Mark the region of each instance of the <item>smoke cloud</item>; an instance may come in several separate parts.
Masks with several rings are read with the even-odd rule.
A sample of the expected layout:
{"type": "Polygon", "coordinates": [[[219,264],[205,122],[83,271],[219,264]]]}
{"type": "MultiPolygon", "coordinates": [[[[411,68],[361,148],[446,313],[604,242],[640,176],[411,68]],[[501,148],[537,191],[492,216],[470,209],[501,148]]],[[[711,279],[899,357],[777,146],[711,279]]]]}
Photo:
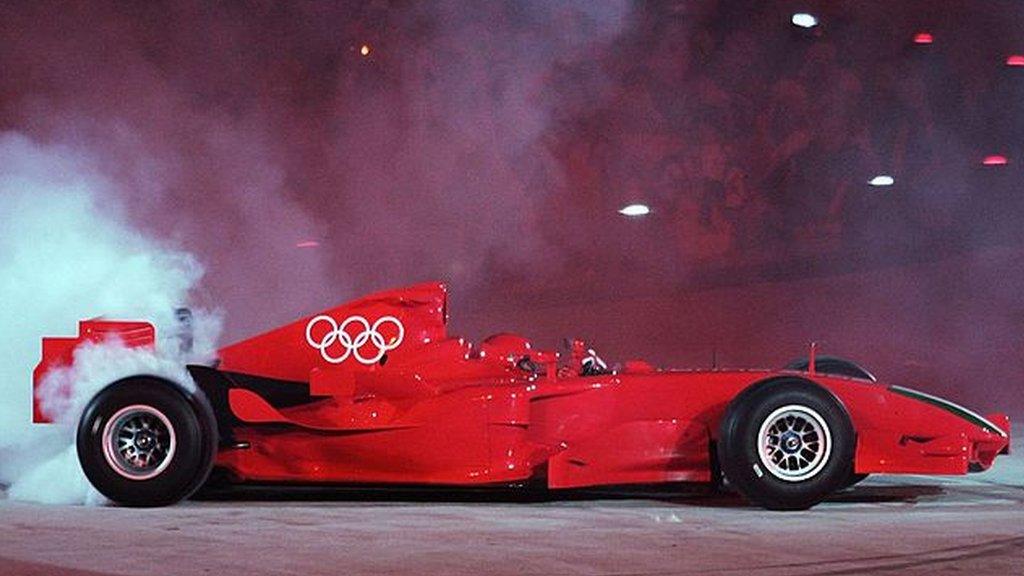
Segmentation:
{"type": "Polygon", "coordinates": [[[208,266],[203,288],[229,311],[228,339],[237,338],[372,290],[438,278],[451,281],[463,295],[484,290],[504,277],[561,261],[540,217],[555,185],[566,180],[551,141],[551,128],[611,96],[613,74],[599,60],[631,26],[632,2],[531,2],[402,4],[390,2],[216,4],[183,2],[173,5],[107,3],[0,6],[0,68],[0,122],[38,139],[89,150],[117,190],[132,224],[157,237],[174,239],[208,266]],[[296,245],[312,239],[319,248],[297,249],[296,245]]]}
{"type": "Polygon", "coordinates": [[[75,427],[85,405],[100,388],[122,377],[140,373],[160,374],[184,385],[192,383],[184,369],[185,362],[210,359],[220,327],[220,313],[195,310],[193,351],[183,356],[178,343],[175,308],[190,302],[190,294],[204,274],[201,266],[191,254],[148,238],[130,225],[110,181],[103,177],[90,156],[67,146],[41,146],[16,133],[0,133],[0,300],[0,397],[0,484],[9,486],[8,497],[49,502],[96,502],[79,467],[73,444],[75,427]],[[43,406],[57,417],[54,425],[31,425],[32,370],[40,359],[40,339],[44,336],[76,336],[78,320],[100,315],[113,319],[145,319],[155,323],[159,340],[155,350],[129,350],[116,341],[79,348],[73,366],[51,372],[42,384],[43,406]],[[55,392],[62,389],[73,391],[68,399],[55,392]]]}
{"type": "MultiPolygon", "coordinates": [[[[577,106],[607,98],[609,74],[591,57],[604,51],[631,25],[629,1],[550,3],[538,1],[468,7],[461,1],[428,6],[344,3],[336,6],[178,3],[175,7],[116,3],[0,5],[0,69],[0,128],[13,129],[0,139],[0,274],[2,370],[0,374],[0,484],[10,485],[10,497],[81,502],[84,483],[70,448],[73,422],[96,387],[140,368],[185,380],[179,360],[161,347],[156,355],[125,351],[115,343],[80,351],[73,369],[56,373],[46,390],[74,381],[76,391],[54,427],[29,427],[31,379],[42,335],[74,335],[78,319],[99,315],[153,320],[162,336],[173,326],[173,307],[188,302],[225,309],[232,320],[227,334],[232,340],[370,290],[436,278],[451,280],[463,295],[482,291],[507,272],[557,261],[535,215],[560,171],[546,141],[548,129],[566,113],[564,96],[552,89],[552,80],[576,65],[577,106]],[[60,488],[42,478],[64,478],[60,488]],[[309,240],[319,248],[299,249],[309,240]]],[[[217,317],[196,316],[215,332],[217,317]]]]}

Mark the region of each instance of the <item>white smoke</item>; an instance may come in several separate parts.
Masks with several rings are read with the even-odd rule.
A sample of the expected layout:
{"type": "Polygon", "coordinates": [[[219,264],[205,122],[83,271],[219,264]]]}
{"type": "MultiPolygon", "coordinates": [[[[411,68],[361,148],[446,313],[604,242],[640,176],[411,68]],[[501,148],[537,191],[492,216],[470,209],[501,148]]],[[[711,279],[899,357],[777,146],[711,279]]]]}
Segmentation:
{"type": "Polygon", "coordinates": [[[193,385],[184,369],[184,363],[210,357],[220,328],[220,315],[200,310],[193,314],[194,351],[185,357],[178,346],[176,308],[187,303],[204,270],[190,254],[148,239],[127,221],[116,190],[86,154],[65,146],[41,146],[15,133],[0,134],[0,490],[6,485],[8,497],[42,502],[83,503],[100,501],[81,472],[73,443],[78,415],[95,392],[117,378],[142,373],[166,376],[187,386],[193,385]],[[77,336],[77,321],[100,315],[112,319],[148,320],[157,327],[158,343],[154,350],[127,349],[118,341],[83,347],[76,351],[74,366],[52,372],[43,384],[44,406],[58,417],[54,425],[32,425],[32,371],[40,359],[42,336],[77,336]],[[49,393],[66,386],[73,392],[70,397],[49,393]]]}

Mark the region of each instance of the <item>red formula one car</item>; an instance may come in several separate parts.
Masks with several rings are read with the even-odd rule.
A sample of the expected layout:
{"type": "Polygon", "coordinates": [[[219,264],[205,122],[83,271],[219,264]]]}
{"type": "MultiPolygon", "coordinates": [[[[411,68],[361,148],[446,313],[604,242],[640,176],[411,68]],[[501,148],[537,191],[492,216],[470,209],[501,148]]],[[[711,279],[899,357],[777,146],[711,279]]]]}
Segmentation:
{"type": "MultiPolygon", "coordinates": [[[[77,450],[91,484],[116,503],[135,506],[168,505],[187,497],[209,479],[212,469],[232,483],[400,484],[506,486],[538,481],[552,489],[607,485],[718,481],[721,475],[751,502],[772,509],[804,509],[871,473],[960,474],[987,469],[1009,446],[1009,419],[1001,414],[983,416],[948,401],[902,387],[884,385],[854,363],[832,358],[807,359],[780,370],[659,370],[636,360],[612,371],[578,340],[566,355],[535,348],[523,337],[499,333],[477,345],[446,335],[446,287],[433,283],[373,295],[326,311],[221,349],[216,366],[187,366],[197,386],[142,374],[111,383],[89,402],[78,425],[77,450]]],[[[49,369],[72,362],[72,351],[83,342],[117,337],[129,346],[152,346],[155,330],[148,322],[82,321],[79,338],[45,338],[36,387],[49,369]]],[[[37,400],[36,422],[48,421],[37,400]]]]}

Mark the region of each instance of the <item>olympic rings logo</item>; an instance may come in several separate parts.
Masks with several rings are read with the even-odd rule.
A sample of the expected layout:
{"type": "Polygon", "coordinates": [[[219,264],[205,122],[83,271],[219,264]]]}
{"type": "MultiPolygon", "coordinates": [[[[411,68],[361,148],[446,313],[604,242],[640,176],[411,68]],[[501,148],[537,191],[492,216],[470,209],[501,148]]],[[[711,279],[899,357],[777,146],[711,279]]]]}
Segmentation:
{"type": "Polygon", "coordinates": [[[340,364],[351,356],[364,365],[371,365],[380,361],[387,352],[397,348],[403,340],[405,329],[401,322],[393,316],[385,316],[380,318],[371,325],[367,319],[357,315],[351,316],[339,324],[329,315],[320,315],[311,319],[306,328],[306,339],[308,344],[319,351],[324,360],[333,364],[340,364]],[[386,323],[393,324],[399,332],[389,343],[379,329],[386,323]],[[318,340],[314,339],[313,334],[314,327],[325,324],[329,330],[318,340]],[[370,343],[376,351],[372,356],[364,356],[361,349],[370,343]],[[337,343],[344,351],[340,356],[332,354],[329,349],[337,343]],[[353,324],[359,325],[360,331],[353,336],[346,329],[353,324]]]}

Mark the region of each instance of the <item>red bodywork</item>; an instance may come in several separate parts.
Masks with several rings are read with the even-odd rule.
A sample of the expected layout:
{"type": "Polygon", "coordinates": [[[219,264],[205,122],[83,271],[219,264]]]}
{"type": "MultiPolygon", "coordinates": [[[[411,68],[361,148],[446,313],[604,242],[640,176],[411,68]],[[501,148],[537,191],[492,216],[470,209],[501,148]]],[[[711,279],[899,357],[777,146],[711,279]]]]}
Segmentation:
{"type": "MultiPolygon", "coordinates": [[[[867,380],[801,372],[764,370],[657,370],[642,362],[627,362],[620,372],[582,377],[583,344],[577,342],[569,359],[533,347],[517,335],[497,335],[478,345],[446,335],[446,287],[438,282],[369,296],[220,349],[217,368],[189,367],[216,409],[223,443],[216,464],[238,482],[404,483],[462,485],[507,484],[542,479],[551,488],[622,484],[712,480],[712,448],[726,407],[741,390],[766,379],[782,376],[810,379],[831,391],[845,407],[857,432],[856,473],[961,474],[990,467],[997,454],[1008,451],[1009,420],[1001,414],[982,417],[939,399],[923,400],[867,380]],[[522,366],[524,355],[541,368],[522,366]]],[[[46,370],[69,362],[75,345],[114,333],[131,345],[151,345],[154,331],[148,323],[83,322],[79,339],[44,339],[43,360],[35,372],[37,386],[46,370]]],[[[36,421],[47,420],[36,405],[36,421]]]]}

